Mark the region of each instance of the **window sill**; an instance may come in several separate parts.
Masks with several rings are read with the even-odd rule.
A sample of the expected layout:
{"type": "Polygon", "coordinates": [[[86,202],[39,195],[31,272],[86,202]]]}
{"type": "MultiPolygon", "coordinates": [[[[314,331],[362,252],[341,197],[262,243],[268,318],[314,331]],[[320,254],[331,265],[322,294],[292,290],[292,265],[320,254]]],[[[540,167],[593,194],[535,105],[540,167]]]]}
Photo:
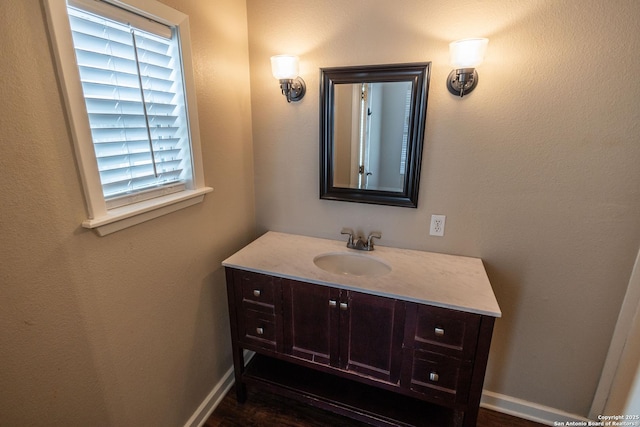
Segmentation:
{"type": "Polygon", "coordinates": [[[205,194],[214,190],[209,187],[204,187],[196,190],[188,190],[156,198],[130,205],[109,210],[107,215],[96,218],[83,221],[82,226],[96,231],[99,236],[104,236],[141,223],[202,202],[205,194]]]}

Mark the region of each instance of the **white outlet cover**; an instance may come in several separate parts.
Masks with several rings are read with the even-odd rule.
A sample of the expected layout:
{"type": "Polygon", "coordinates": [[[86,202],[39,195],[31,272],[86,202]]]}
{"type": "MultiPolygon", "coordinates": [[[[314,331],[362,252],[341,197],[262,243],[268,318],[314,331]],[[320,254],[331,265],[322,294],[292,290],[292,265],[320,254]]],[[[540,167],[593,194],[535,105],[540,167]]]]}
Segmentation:
{"type": "Polygon", "coordinates": [[[430,235],[435,236],[440,236],[440,237],[444,236],[446,217],[445,215],[431,215],[430,231],[430,235]]]}

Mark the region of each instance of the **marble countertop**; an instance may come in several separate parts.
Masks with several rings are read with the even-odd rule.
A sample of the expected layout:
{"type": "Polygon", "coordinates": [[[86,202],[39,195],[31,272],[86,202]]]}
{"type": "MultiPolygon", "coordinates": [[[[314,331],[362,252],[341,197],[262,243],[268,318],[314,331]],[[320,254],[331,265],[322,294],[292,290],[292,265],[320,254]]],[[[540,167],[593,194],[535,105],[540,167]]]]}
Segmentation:
{"type": "Polygon", "coordinates": [[[377,245],[372,253],[346,248],[346,242],[275,232],[268,232],[221,263],[226,267],[272,275],[278,277],[325,285],[377,295],[396,298],[500,318],[501,312],[481,259],[413,250],[393,248],[377,245]],[[381,276],[359,276],[338,274],[325,271],[314,265],[314,258],[318,255],[337,252],[354,253],[375,258],[392,267],[391,271],[381,276]]]}

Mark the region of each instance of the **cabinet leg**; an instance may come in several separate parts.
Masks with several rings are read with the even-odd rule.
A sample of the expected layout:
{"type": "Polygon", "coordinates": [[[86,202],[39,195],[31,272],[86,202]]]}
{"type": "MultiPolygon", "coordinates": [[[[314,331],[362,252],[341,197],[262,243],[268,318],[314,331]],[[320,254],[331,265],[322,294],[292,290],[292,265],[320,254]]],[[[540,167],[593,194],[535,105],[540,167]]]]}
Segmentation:
{"type": "Polygon", "coordinates": [[[465,412],[460,410],[455,410],[454,413],[453,421],[452,423],[453,427],[463,427],[463,425],[465,418],[465,412]]]}
{"type": "Polygon", "coordinates": [[[235,384],[236,398],[238,403],[242,403],[246,402],[247,398],[246,385],[242,381],[242,375],[244,371],[245,365],[243,349],[234,345],[232,349],[232,353],[234,365],[234,372],[235,384]]]}
{"type": "Polygon", "coordinates": [[[236,396],[237,402],[241,404],[245,403],[247,399],[247,395],[246,386],[245,384],[240,382],[240,383],[236,382],[235,386],[236,396]]]}
{"type": "Polygon", "coordinates": [[[479,408],[477,406],[476,408],[472,408],[466,411],[455,411],[455,417],[456,427],[476,427],[479,412],[479,408]]]}

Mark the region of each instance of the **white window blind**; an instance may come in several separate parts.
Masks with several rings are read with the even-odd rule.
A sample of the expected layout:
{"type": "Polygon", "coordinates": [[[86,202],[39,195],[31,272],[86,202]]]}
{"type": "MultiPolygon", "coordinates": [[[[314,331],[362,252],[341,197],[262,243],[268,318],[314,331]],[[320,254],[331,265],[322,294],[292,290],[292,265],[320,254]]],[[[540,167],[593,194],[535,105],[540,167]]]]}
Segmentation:
{"type": "Polygon", "coordinates": [[[116,20],[68,5],[68,12],[74,46],[104,198],[108,209],[183,190],[192,179],[191,150],[179,45],[174,31],[170,28],[112,6],[116,20]],[[137,21],[146,25],[131,24],[137,21]]]}
{"type": "Polygon", "coordinates": [[[402,175],[406,174],[407,151],[408,147],[409,129],[411,102],[412,89],[412,85],[410,83],[406,93],[405,102],[404,121],[403,128],[403,132],[401,148],[400,165],[400,174],[402,175]]]}

